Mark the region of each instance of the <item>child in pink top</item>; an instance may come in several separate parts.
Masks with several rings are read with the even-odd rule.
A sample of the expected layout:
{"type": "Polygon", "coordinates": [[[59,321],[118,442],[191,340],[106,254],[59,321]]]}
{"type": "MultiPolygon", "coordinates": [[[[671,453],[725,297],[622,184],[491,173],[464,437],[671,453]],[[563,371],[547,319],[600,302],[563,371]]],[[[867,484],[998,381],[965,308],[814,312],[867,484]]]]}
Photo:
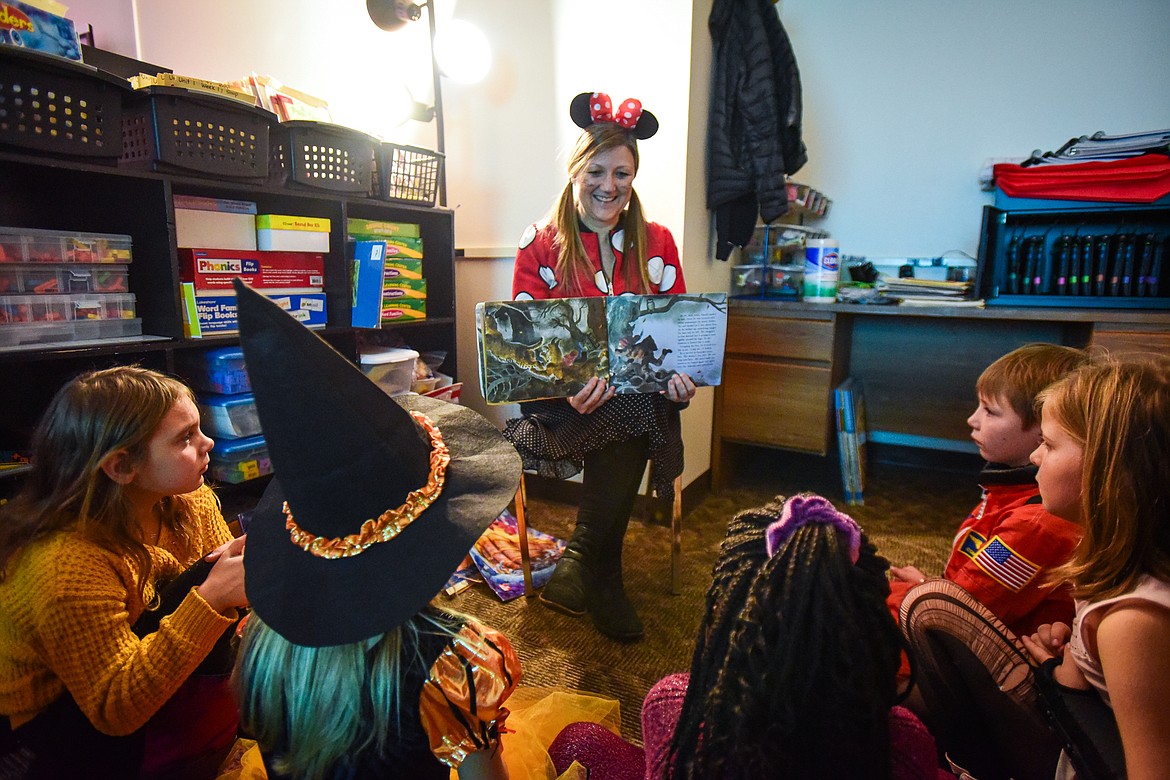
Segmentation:
{"type": "MultiPolygon", "coordinates": [[[[1037,662],[1055,662],[1054,680],[1071,689],[1095,689],[1112,709],[1123,745],[1125,770],[1129,780],[1165,777],[1170,763],[1170,707],[1170,583],[1170,359],[1146,361],[1110,361],[1080,369],[1048,390],[1042,397],[1042,442],[1032,456],[1045,509],[1084,528],[1084,536],[1071,562],[1052,576],[1070,578],[1075,590],[1077,613],[1071,627],[1063,623],[1042,626],[1023,642],[1037,662]]],[[[1076,768],[1067,756],[1062,758],[1057,777],[1074,777],[1076,768]]]]}

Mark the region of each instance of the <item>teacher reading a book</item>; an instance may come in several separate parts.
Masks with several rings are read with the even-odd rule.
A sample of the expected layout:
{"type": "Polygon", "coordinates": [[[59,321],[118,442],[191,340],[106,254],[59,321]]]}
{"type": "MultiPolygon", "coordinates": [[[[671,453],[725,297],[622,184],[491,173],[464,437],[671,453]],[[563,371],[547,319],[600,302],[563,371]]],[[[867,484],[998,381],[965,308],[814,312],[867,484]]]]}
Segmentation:
{"type": "MultiPolygon", "coordinates": [[[[554,610],[578,617],[588,612],[599,632],[619,641],[634,641],[643,637],[644,628],[625,592],[622,575],[623,540],[647,461],[651,460],[651,480],[659,497],[672,497],[674,480],[683,470],[680,412],[696,392],[689,376],[675,373],[662,393],[617,395],[606,381],[594,376],[578,393],[570,398],[527,402],[521,405],[522,417],[508,422],[504,434],[518,449],[526,468],[545,476],[565,479],[583,470],[583,486],[576,527],[555,572],[541,594],[541,601],[554,610]]],[[[639,166],[637,141],[651,138],[658,129],[657,119],[632,98],[615,105],[604,93],[582,93],[572,100],[569,113],[582,131],[568,162],[569,181],[542,224],[529,225],[521,239],[514,267],[513,296],[516,300],[637,294],[678,294],[686,291],[675,241],[665,226],[647,221],[633,185],[639,166]]]]}

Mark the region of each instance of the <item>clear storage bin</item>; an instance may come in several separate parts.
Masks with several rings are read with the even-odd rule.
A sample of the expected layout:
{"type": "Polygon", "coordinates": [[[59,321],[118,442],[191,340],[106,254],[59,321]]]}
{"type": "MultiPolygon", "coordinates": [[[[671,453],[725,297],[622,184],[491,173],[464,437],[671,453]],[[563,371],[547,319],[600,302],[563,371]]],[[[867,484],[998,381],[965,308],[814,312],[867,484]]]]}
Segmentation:
{"type": "Polygon", "coordinates": [[[365,348],[360,356],[361,370],[390,396],[410,392],[416,360],[420,354],[415,350],[403,348],[365,348]]]}
{"type": "Polygon", "coordinates": [[[15,263],[0,265],[0,294],[22,294],[103,293],[126,293],[129,288],[128,266],[122,265],[84,264],[36,264],[15,263]]]}
{"type": "Polygon", "coordinates": [[[746,265],[732,265],[732,295],[747,296],[758,296],[763,295],[766,283],[768,266],[764,264],[750,264],[746,265]]]}
{"type": "Polygon", "coordinates": [[[0,263],[52,263],[125,264],[132,262],[132,238],[128,235],[46,230],[28,228],[0,227],[0,263]]]}
{"type": "Polygon", "coordinates": [[[133,319],[136,315],[135,296],[131,294],[78,293],[63,295],[0,295],[0,326],[17,323],[54,322],[65,322],[79,320],[133,319]]]}

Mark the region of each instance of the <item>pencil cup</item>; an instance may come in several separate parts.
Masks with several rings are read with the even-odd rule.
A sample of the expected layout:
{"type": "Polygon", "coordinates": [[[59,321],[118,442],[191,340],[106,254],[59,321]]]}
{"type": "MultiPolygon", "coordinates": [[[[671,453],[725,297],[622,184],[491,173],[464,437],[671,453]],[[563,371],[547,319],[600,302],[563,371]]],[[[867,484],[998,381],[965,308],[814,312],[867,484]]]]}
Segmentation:
{"type": "Polygon", "coordinates": [[[839,275],[839,259],[838,244],[835,239],[808,239],[806,243],[805,256],[805,268],[803,284],[803,300],[812,303],[832,303],[836,301],[837,287],[839,275]]]}

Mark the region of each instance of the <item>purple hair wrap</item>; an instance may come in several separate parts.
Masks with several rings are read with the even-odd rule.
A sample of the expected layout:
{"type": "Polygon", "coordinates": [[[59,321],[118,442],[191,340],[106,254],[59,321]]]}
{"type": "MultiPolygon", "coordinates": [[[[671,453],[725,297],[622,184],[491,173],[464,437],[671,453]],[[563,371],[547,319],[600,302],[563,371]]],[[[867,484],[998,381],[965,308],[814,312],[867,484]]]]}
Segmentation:
{"type": "Polygon", "coordinates": [[[789,498],[785,503],[779,520],[769,525],[765,533],[767,553],[769,557],[773,556],[777,548],[799,528],[811,523],[819,523],[833,526],[843,537],[848,546],[851,560],[855,565],[859,557],[861,541],[861,528],[853,518],[839,511],[825,498],[817,494],[805,493],[789,498]]]}

